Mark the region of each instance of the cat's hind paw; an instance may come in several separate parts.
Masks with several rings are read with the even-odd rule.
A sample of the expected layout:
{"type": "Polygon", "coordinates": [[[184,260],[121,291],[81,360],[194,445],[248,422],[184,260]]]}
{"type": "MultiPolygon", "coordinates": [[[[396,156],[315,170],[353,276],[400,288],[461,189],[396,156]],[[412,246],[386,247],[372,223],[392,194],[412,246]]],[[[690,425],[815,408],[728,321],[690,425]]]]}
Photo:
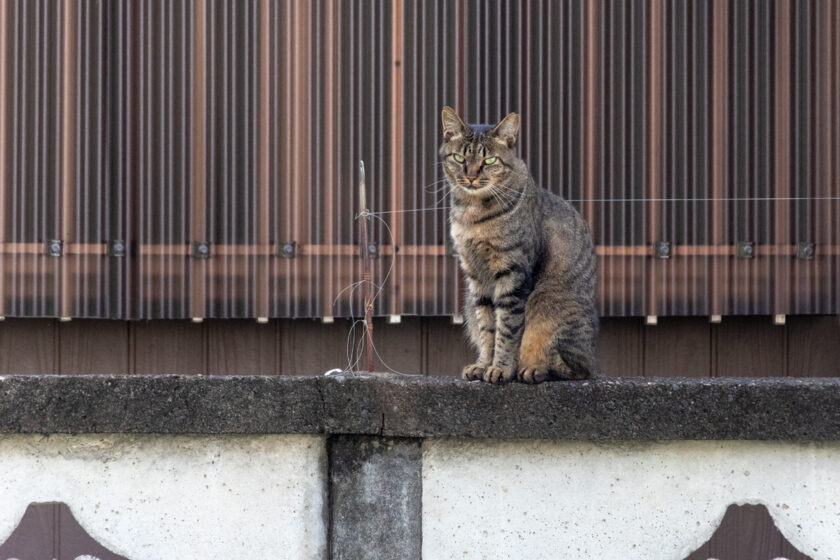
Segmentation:
{"type": "Polygon", "coordinates": [[[468,381],[481,381],[484,379],[485,367],[479,364],[471,364],[462,368],[462,378],[468,381]]]}
{"type": "Polygon", "coordinates": [[[492,366],[488,366],[484,372],[484,381],[495,384],[502,384],[507,383],[516,379],[516,371],[513,367],[492,366]]]}
{"type": "Polygon", "coordinates": [[[545,367],[524,367],[519,369],[517,373],[517,379],[523,383],[536,384],[546,381],[549,377],[549,370],[545,367]]]}

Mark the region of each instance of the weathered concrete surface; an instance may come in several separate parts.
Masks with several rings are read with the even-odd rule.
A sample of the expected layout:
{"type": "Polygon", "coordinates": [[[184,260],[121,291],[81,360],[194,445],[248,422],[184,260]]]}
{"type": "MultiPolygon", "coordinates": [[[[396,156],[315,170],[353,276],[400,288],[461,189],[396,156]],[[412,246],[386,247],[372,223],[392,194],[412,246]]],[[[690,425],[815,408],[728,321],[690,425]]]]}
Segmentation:
{"type": "Polygon", "coordinates": [[[840,440],[840,378],[694,379],[619,378],[577,382],[548,383],[537,386],[514,384],[500,387],[448,377],[361,375],[328,377],[196,376],[116,376],[9,376],[0,378],[0,433],[186,433],[205,434],[244,433],[317,433],[381,435],[399,437],[452,436],[474,437],[597,440],[747,439],[758,440],[840,440]]]}
{"type": "Polygon", "coordinates": [[[0,543],[10,535],[30,503],[59,501],[68,504],[74,517],[94,539],[113,552],[133,560],[295,558],[326,559],[326,449],[324,436],[166,436],[144,435],[2,435],[0,445],[0,543]]]}
{"type": "Polygon", "coordinates": [[[419,560],[422,540],[422,462],[420,440],[363,436],[334,436],[329,439],[330,533],[331,560],[419,560]]]}
{"type": "Polygon", "coordinates": [[[333,377],[322,387],[328,408],[324,427],[332,433],[348,432],[417,437],[425,436],[597,440],[657,440],[690,439],[721,440],[733,439],[840,440],[840,379],[806,379],[784,378],[751,379],[723,378],[707,379],[621,378],[574,382],[547,383],[536,386],[513,384],[502,387],[452,378],[428,378],[401,376],[374,377],[333,377]]]}
{"type": "Polygon", "coordinates": [[[11,433],[158,433],[162,434],[295,433],[323,433],[324,409],[316,379],[295,377],[236,376],[228,377],[170,375],[140,376],[118,375],[68,376],[0,376],[0,432],[11,433]]]}
{"type": "Polygon", "coordinates": [[[779,530],[794,547],[815,560],[840,560],[840,443],[740,442],[634,442],[506,441],[448,438],[423,441],[423,558],[494,559],[499,558],[633,560],[682,560],[708,540],[720,523],[729,504],[765,504],[779,530]]]}

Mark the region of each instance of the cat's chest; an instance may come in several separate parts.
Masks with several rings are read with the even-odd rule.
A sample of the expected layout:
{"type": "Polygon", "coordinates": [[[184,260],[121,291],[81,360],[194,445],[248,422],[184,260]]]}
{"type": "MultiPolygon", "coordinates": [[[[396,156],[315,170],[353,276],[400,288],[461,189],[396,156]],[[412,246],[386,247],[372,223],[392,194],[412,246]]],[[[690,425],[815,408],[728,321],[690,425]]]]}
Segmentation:
{"type": "Polygon", "coordinates": [[[453,225],[452,234],[463,268],[473,276],[481,277],[487,275],[491,275],[507,261],[511,250],[505,243],[504,239],[497,236],[489,236],[484,232],[476,231],[472,228],[460,228],[453,225]]]}

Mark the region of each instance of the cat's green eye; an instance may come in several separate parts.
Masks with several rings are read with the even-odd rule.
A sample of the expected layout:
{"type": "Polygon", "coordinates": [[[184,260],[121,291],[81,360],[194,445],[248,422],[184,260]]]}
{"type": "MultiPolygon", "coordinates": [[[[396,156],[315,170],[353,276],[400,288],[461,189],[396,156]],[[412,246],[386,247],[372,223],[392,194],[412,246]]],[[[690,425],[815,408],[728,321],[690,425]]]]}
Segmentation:
{"type": "Polygon", "coordinates": [[[457,154],[453,154],[453,157],[457,163],[462,163],[466,160],[465,159],[462,155],[455,153],[457,154]]]}
{"type": "Polygon", "coordinates": [[[489,157],[484,160],[484,163],[487,165],[491,165],[496,162],[497,158],[495,157],[489,157]]]}

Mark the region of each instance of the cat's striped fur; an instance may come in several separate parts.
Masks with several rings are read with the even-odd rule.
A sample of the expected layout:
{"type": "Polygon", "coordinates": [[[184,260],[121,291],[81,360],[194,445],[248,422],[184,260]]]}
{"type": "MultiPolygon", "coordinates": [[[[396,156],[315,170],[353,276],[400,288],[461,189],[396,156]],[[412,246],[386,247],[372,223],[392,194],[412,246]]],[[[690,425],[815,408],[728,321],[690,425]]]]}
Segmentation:
{"type": "Polygon", "coordinates": [[[599,325],[594,303],[596,264],[593,244],[588,226],[578,212],[564,199],[536,186],[524,161],[516,157],[515,146],[520,118],[513,112],[496,125],[466,125],[452,108],[446,106],[442,112],[444,142],[440,149],[444,174],[451,188],[450,220],[451,232],[469,288],[465,305],[465,320],[469,335],[479,354],[477,362],[462,369],[463,378],[499,383],[517,380],[532,384],[551,379],[584,379],[598,372],[593,350],[599,325]]]}

